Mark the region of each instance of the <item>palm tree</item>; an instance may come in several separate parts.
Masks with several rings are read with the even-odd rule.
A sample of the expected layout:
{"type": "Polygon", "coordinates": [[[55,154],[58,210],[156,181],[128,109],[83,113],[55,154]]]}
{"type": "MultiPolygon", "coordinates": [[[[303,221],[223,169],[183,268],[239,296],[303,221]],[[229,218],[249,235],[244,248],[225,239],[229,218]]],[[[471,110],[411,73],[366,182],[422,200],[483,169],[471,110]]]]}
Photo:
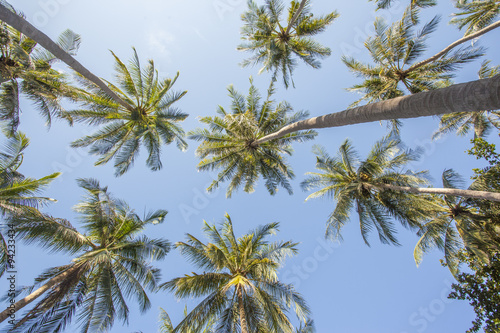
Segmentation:
{"type": "Polygon", "coordinates": [[[321,147],[315,146],[314,151],[317,156],[316,167],[322,172],[310,172],[301,185],[304,190],[319,189],[309,195],[306,200],[321,197],[333,198],[337,201],[336,206],[327,221],[326,237],[334,239],[342,239],[341,230],[350,219],[351,209],[355,209],[359,216],[361,234],[366,244],[369,245],[368,236],[373,229],[377,230],[381,243],[399,245],[396,236],[396,229],[391,218],[395,218],[406,227],[415,230],[420,227],[420,220],[424,217],[418,208],[422,204],[422,200],[409,193],[385,189],[381,185],[413,186],[427,183],[423,173],[413,173],[400,171],[402,167],[406,164],[417,159],[418,155],[415,151],[400,149],[400,140],[387,136],[380,140],[375,144],[365,160],[361,161],[357,158],[357,153],[348,139],[343,142],[336,157],[332,157],[321,147]]]}
{"type": "MultiPolygon", "coordinates": [[[[109,330],[116,318],[127,321],[129,310],[125,300],[132,297],[143,313],[151,306],[146,290],[155,290],[160,279],[159,270],[151,265],[151,261],[163,259],[170,249],[170,243],[162,238],[153,239],[137,235],[148,225],[162,222],[168,211],[160,210],[148,214],[142,219],[123,201],[115,198],[94,179],[78,179],[78,185],[86,190],[88,197],[74,208],[80,215],[86,233],[81,233],[67,220],[53,217],[35,211],[10,217],[9,223],[15,224],[20,236],[29,243],[36,243],[53,251],[58,251],[75,256],[70,264],[49,269],[37,278],[34,285],[26,290],[30,294],[15,303],[16,313],[39,297],[43,297],[17,324],[16,329],[22,328],[24,332],[61,332],[77,312],[82,332],[101,332],[109,330]]],[[[0,313],[0,323],[8,316],[8,309],[0,313]]]]}
{"type": "MultiPolygon", "coordinates": [[[[34,103],[46,121],[46,124],[50,126],[53,117],[64,118],[63,108],[60,104],[62,97],[74,98],[74,88],[68,83],[65,75],[50,67],[55,60],[53,55],[37,47],[37,43],[22,33],[8,26],[4,22],[0,22],[0,99],[0,120],[8,121],[11,136],[16,131],[19,124],[20,109],[19,96],[21,94],[34,103]]],[[[80,37],[70,30],[67,30],[61,34],[57,43],[65,52],[75,54],[80,44],[80,37]]]]}
{"type": "MultiPolygon", "coordinates": [[[[435,196],[429,197],[429,204],[426,208],[429,218],[419,231],[420,238],[415,247],[414,256],[417,265],[421,263],[424,254],[436,248],[444,252],[447,266],[454,275],[458,274],[458,269],[461,262],[460,257],[460,252],[466,249],[481,261],[488,262],[489,254],[500,250],[500,233],[498,229],[498,203],[488,203],[490,209],[484,209],[485,201],[481,200],[444,195],[445,196],[435,196]],[[496,211],[491,213],[492,205],[496,211]]],[[[462,187],[464,182],[458,174],[449,168],[443,172],[442,179],[443,187],[453,189],[462,187]]],[[[498,192],[499,188],[489,188],[485,181],[491,173],[498,178],[498,168],[491,169],[472,183],[469,188],[473,190],[494,190],[498,192]]]]}
{"type": "MultiPolygon", "coordinates": [[[[455,130],[458,135],[464,135],[468,133],[472,127],[474,130],[474,138],[483,137],[488,134],[492,127],[500,129],[500,112],[493,110],[484,110],[486,111],[472,112],[462,112],[447,114],[442,116],[438,130],[433,135],[433,139],[445,133],[455,130]]],[[[488,66],[491,61],[484,61],[478,73],[480,79],[490,78],[496,75],[500,74],[500,66],[490,67],[488,66]]]]}
{"type": "Polygon", "coordinates": [[[342,59],[346,66],[358,76],[365,79],[363,83],[355,85],[349,90],[363,93],[361,98],[351,105],[356,106],[365,99],[368,103],[390,99],[405,95],[407,91],[412,94],[435,89],[449,85],[452,74],[460,65],[475,59],[482,55],[483,49],[468,47],[452,52],[447,52],[424,65],[419,63],[412,65],[426,50],[426,40],[429,35],[436,30],[439,20],[437,16],[427,23],[416,34],[413,30],[418,23],[418,10],[409,8],[405,12],[401,20],[396,22],[389,26],[383,21],[378,18],[375,22],[375,28],[376,36],[368,39],[365,45],[376,65],[366,65],[350,57],[343,57],[342,59]]]}
{"type": "Polygon", "coordinates": [[[273,82],[281,73],[285,87],[289,86],[293,70],[297,63],[295,57],[300,59],[313,68],[320,68],[320,62],[316,59],[326,57],[331,54],[330,49],[321,45],[311,37],[325,30],[339,15],[335,12],[316,18],[310,12],[310,0],[302,0],[300,4],[296,1],[292,1],[288,11],[287,26],[281,25],[280,20],[285,8],[281,0],[266,0],[265,5],[259,7],[253,0],[248,0],[249,10],[242,15],[242,19],[245,23],[241,30],[242,39],[246,42],[238,46],[237,50],[253,52],[253,56],[242,63],[244,67],[249,65],[264,64],[260,71],[273,71],[273,82]]]}
{"type": "Polygon", "coordinates": [[[101,89],[110,98],[125,108],[131,109],[133,108],[124,101],[100,79],[92,73],[75,59],[73,56],[52,40],[45,34],[27,21],[22,16],[17,14],[11,6],[2,1],[0,4],[0,20],[6,23],[24,35],[37,43],[49,52],[56,58],[64,62],[71,68],[101,89]]]}
{"type": "Polygon", "coordinates": [[[451,23],[458,25],[459,29],[466,27],[465,35],[469,35],[491,24],[500,12],[500,0],[477,0],[471,1],[465,0],[455,0],[455,5],[460,12],[454,14],[455,18],[451,19],[451,23]]]}
{"type": "Polygon", "coordinates": [[[348,139],[340,146],[338,157],[330,157],[327,152],[319,147],[314,147],[317,158],[316,167],[322,172],[306,173],[310,176],[301,183],[303,190],[320,189],[309,195],[306,200],[313,198],[322,197],[334,198],[337,202],[334,210],[328,218],[326,235],[330,238],[341,238],[340,232],[344,225],[349,222],[351,210],[354,208],[358,213],[362,237],[368,246],[368,234],[374,229],[378,232],[381,242],[388,244],[398,244],[395,234],[396,230],[390,218],[395,218],[404,226],[413,230],[418,230],[436,207],[426,194],[441,194],[449,196],[482,199],[500,201],[500,193],[475,189],[464,190],[450,187],[440,188],[418,187],[427,183],[424,172],[415,173],[401,170],[404,165],[417,159],[419,153],[409,150],[405,151],[400,147],[401,140],[390,136],[386,136],[375,144],[365,160],[361,161],[357,158],[357,154],[348,139]]]}
{"type": "Polygon", "coordinates": [[[204,230],[211,243],[205,244],[189,233],[187,242],[179,242],[175,244],[186,257],[200,268],[207,270],[200,274],[195,273],[174,279],[162,285],[163,288],[174,292],[177,297],[205,297],[172,332],[196,332],[210,320],[216,318],[216,332],[292,332],[293,329],[286,315],[287,308],[294,306],[300,319],[304,320],[309,310],[303,298],[291,286],[278,281],[277,271],[285,257],[297,253],[296,244],[290,241],[270,243],[264,238],[277,231],[278,223],[267,224],[239,238],[235,237],[231,218],[226,214],[225,219],[220,228],[205,222],[204,230]]]}
{"type": "Polygon", "coordinates": [[[251,86],[247,97],[242,96],[231,86],[227,89],[232,100],[231,112],[227,112],[222,106],[217,109],[218,116],[200,118],[201,122],[208,125],[210,129],[197,129],[188,133],[189,138],[202,142],[195,152],[202,159],[196,168],[201,171],[222,169],[207,190],[212,191],[216,189],[222,181],[230,180],[226,195],[231,198],[233,191],[243,185],[245,192],[253,192],[255,185],[261,174],[270,194],[274,195],[280,185],[291,194],[292,190],[289,180],[293,178],[294,174],[283,155],[291,155],[292,151],[290,143],[297,141],[301,142],[313,139],[316,134],[314,131],[300,131],[266,143],[253,148],[254,141],[286,125],[306,117],[308,112],[298,112],[294,113],[292,108],[286,101],[275,105],[271,98],[274,91],[272,84],[268,91],[268,95],[265,101],[261,102],[261,96],[250,79],[251,86]]]}
{"type": "Polygon", "coordinates": [[[105,92],[91,82],[82,79],[85,89],[78,97],[84,104],[84,109],[66,112],[69,116],[77,121],[93,125],[105,125],[95,133],[84,137],[73,142],[71,147],[82,147],[91,146],[90,153],[98,155],[102,155],[94,165],[106,164],[110,159],[114,158],[115,176],[123,175],[133,164],[142,142],[148,153],[146,163],[149,168],[154,171],[161,169],[162,165],[160,158],[162,145],[176,142],[178,148],[182,150],[186,149],[187,145],[184,139],[184,131],[176,123],[184,120],[188,115],[171,106],[184,96],[186,92],[172,92],[171,89],[178,77],[179,73],[172,79],[160,79],[151,59],[145,69],[141,69],[140,63],[136,50],[134,49],[134,56],[127,67],[114,53],[117,74],[118,86],[108,83],[112,90],[131,107],[126,108],[109,98],[105,92]]]}
{"type": "MultiPolygon", "coordinates": [[[[6,214],[21,213],[29,209],[51,202],[56,200],[49,198],[36,196],[36,194],[49,184],[53,179],[60,175],[60,173],[54,173],[48,176],[38,179],[27,178],[17,171],[23,160],[23,152],[29,144],[28,138],[22,132],[16,132],[12,137],[8,138],[0,153],[0,213],[3,218],[6,214]]],[[[1,277],[9,265],[9,248],[8,244],[10,244],[0,232],[0,275],[1,277]]]]}

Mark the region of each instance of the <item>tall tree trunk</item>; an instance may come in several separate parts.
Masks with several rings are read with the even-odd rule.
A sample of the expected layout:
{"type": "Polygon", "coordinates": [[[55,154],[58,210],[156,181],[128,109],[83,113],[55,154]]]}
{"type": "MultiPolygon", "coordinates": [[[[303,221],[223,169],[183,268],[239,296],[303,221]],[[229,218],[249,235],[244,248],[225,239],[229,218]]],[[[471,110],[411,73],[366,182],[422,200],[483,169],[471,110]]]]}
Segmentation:
{"type": "Polygon", "coordinates": [[[415,193],[436,194],[441,194],[446,195],[480,199],[500,202],[500,193],[494,192],[482,191],[468,190],[449,188],[424,188],[414,187],[400,186],[389,184],[379,184],[375,185],[369,184],[363,184],[368,188],[383,189],[405,192],[415,193]]]}
{"type": "Polygon", "coordinates": [[[12,309],[17,313],[22,308],[29,304],[48,290],[63,281],[70,275],[76,272],[81,266],[74,265],[62,273],[52,278],[39,288],[14,304],[14,307],[10,307],[6,309],[0,313],[0,323],[9,317],[12,309]]]}
{"type": "Polygon", "coordinates": [[[248,333],[248,327],[246,317],[243,300],[243,293],[242,288],[239,284],[237,287],[238,298],[239,302],[239,311],[240,321],[241,333],[248,333]]]}
{"type": "Polygon", "coordinates": [[[306,4],[307,0],[302,0],[299,6],[299,7],[290,21],[288,25],[286,30],[285,35],[287,35],[289,34],[293,24],[295,24],[295,22],[301,13],[306,4]]]}
{"type": "Polygon", "coordinates": [[[422,66],[434,61],[438,59],[455,47],[463,43],[472,39],[477,38],[486,33],[500,26],[500,21],[498,21],[472,34],[466,36],[454,42],[438,53],[431,57],[425,60],[419,62],[404,70],[402,74],[406,74],[422,66]]]}
{"type": "Polygon", "coordinates": [[[300,121],[286,126],[274,133],[265,136],[253,142],[251,146],[255,146],[300,130],[334,127],[385,120],[420,117],[460,112],[467,112],[500,109],[500,74],[493,77],[454,85],[447,87],[369,104],[346,110],[300,121]]]}
{"type": "Polygon", "coordinates": [[[35,41],[56,57],[65,63],[74,70],[90,81],[97,85],[100,89],[128,110],[131,110],[131,106],[114,93],[103,81],[91,72],[74,58],[66,52],[46,35],[20,16],[6,8],[3,4],[0,3],[0,19],[12,27],[35,41]]]}

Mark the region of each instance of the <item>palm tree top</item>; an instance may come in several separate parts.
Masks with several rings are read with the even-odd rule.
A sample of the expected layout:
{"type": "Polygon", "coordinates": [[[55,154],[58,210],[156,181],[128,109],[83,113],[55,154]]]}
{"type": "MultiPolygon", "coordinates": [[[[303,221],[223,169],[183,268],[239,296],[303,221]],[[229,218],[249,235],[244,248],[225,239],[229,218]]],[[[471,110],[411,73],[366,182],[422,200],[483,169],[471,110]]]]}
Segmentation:
{"type": "Polygon", "coordinates": [[[310,10],[310,0],[292,1],[289,9],[286,24],[280,23],[285,7],[282,0],[269,0],[262,6],[258,6],[254,1],[248,0],[248,11],[242,14],[244,25],[241,29],[242,38],[245,42],[238,46],[237,50],[253,52],[253,56],[242,62],[242,66],[262,64],[263,66],[259,73],[270,70],[273,74],[273,80],[277,79],[278,75],[282,76],[284,85],[288,88],[290,82],[294,85],[291,78],[293,70],[297,64],[297,58],[314,68],[320,68],[320,62],[316,59],[328,57],[331,53],[330,49],[321,45],[311,37],[325,30],[339,15],[335,11],[324,16],[314,17],[310,10]]]}
{"type": "Polygon", "coordinates": [[[359,216],[361,234],[365,243],[369,246],[368,235],[373,231],[377,231],[381,243],[399,245],[396,236],[396,229],[392,219],[398,220],[402,225],[411,229],[419,229],[422,213],[417,209],[422,202],[417,197],[403,193],[383,190],[379,190],[377,186],[383,184],[390,184],[404,186],[412,186],[428,183],[424,173],[414,173],[402,169],[406,164],[418,158],[419,152],[401,148],[401,140],[392,136],[386,136],[375,143],[365,160],[360,160],[350,140],[346,139],[339,148],[337,156],[332,157],[321,147],[315,145],[316,167],[320,172],[307,172],[308,177],[300,184],[304,190],[319,189],[309,195],[306,200],[314,198],[325,197],[336,200],[336,206],[327,221],[327,237],[335,239],[342,239],[341,230],[350,220],[351,211],[355,210],[359,216]]]}
{"type": "Polygon", "coordinates": [[[34,243],[52,251],[61,252],[75,255],[70,264],[49,269],[38,277],[29,292],[36,286],[42,287],[59,276],[65,277],[50,288],[41,299],[24,317],[18,324],[24,329],[30,329],[37,332],[47,330],[58,332],[68,324],[76,313],[79,319],[83,332],[105,331],[112,327],[115,317],[127,322],[129,310],[126,302],[126,298],[134,298],[142,313],[151,307],[151,303],[145,290],[155,291],[160,279],[160,272],[150,262],[163,259],[169,251],[171,246],[167,240],[162,238],[151,238],[140,234],[148,224],[162,223],[167,213],[164,209],[146,214],[142,219],[122,200],[114,198],[112,194],[95,179],[78,179],[78,185],[85,190],[86,196],[75,208],[80,218],[84,232],[80,232],[68,220],[57,218],[35,211],[9,217],[9,223],[14,224],[19,235],[29,243],[34,243]]]}
{"type": "Polygon", "coordinates": [[[374,22],[375,36],[368,38],[365,44],[375,64],[364,64],[351,57],[343,56],[342,60],[345,64],[355,75],[364,79],[362,83],[355,85],[348,90],[360,92],[364,95],[350,106],[355,106],[364,101],[369,103],[396,98],[408,93],[412,94],[448,86],[454,76],[453,72],[463,64],[471,61],[483,55],[484,49],[470,46],[449,52],[431,62],[420,65],[417,60],[423,55],[427,48],[426,43],[427,38],[436,30],[440,20],[437,15],[415,32],[415,27],[420,23],[419,14],[419,9],[408,7],[405,11],[401,19],[390,25],[380,18],[374,22]]]}
{"type": "Polygon", "coordinates": [[[209,187],[208,191],[215,190],[223,181],[230,181],[226,193],[227,197],[231,196],[234,191],[240,187],[246,192],[252,193],[258,179],[262,176],[265,181],[265,185],[270,194],[275,194],[279,187],[284,187],[291,195],[293,191],[289,182],[295,175],[284,156],[292,154],[291,142],[301,142],[313,139],[316,131],[299,131],[276,140],[272,140],[263,144],[256,145],[255,141],[262,137],[275,132],[286,125],[307,117],[308,113],[303,111],[293,113],[293,109],[286,101],[276,104],[271,98],[274,91],[273,85],[269,88],[267,98],[263,101],[251,78],[248,96],[242,96],[231,85],[228,89],[232,103],[229,111],[219,105],[216,116],[201,117],[199,121],[207,125],[209,129],[197,129],[188,133],[190,139],[202,141],[195,153],[202,159],[196,168],[203,171],[212,170],[220,170],[216,178],[209,187]]]}
{"type": "Polygon", "coordinates": [[[309,312],[307,305],[300,295],[294,291],[293,286],[279,282],[277,272],[286,257],[297,253],[297,244],[290,241],[271,242],[265,238],[277,232],[279,223],[271,223],[257,227],[256,229],[238,238],[234,234],[232,220],[227,213],[219,227],[205,223],[203,229],[210,242],[204,243],[189,233],[186,242],[177,242],[176,246],[185,257],[199,268],[206,271],[201,274],[194,273],[170,281],[162,285],[163,288],[173,291],[177,297],[205,297],[203,301],[189,313],[173,332],[186,332],[204,327],[209,320],[216,318],[216,331],[232,331],[241,323],[243,332],[292,332],[292,327],[286,316],[286,308],[294,306],[299,318],[304,319],[309,312]]]}
{"type": "Polygon", "coordinates": [[[175,247],[192,262],[200,268],[214,270],[218,272],[226,271],[234,277],[239,276],[245,277],[249,276],[263,274],[256,268],[264,263],[267,264],[272,261],[274,270],[278,268],[287,256],[295,255],[298,251],[296,247],[299,243],[285,242],[276,249],[277,244],[269,243],[265,238],[266,236],[275,235],[279,229],[279,222],[274,222],[261,226],[239,238],[236,237],[233,230],[233,224],[229,214],[226,213],[224,221],[220,224],[219,228],[204,221],[203,231],[211,242],[205,245],[192,235],[187,233],[188,242],[176,242],[175,247]],[[198,253],[191,252],[195,248],[207,250],[208,254],[200,256],[198,253]]]}
{"type": "Polygon", "coordinates": [[[178,71],[174,78],[160,79],[153,61],[149,60],[146,66],[142,69],[136,50],[133,49],[134,55],[128,65],[124,63],[112,52],[115,62],[116,79],[118,86],[108,82],[108,87],[127,103],[127,108],[117,102],[92,82],[88,81],[82,77],[80,81],[85,88],[79,95],[79,99],[84,105],[83,109],[67,112],[68,116],[78,121],[91,125],[103,125],[96,133],[84,137],[71,143],[73,147],[81,147],[90,146],[90,153],[101,156],[95,164],[99,165],[104,164],[114,158],[115,176],[123,175],[133,164],[138,153],[140,146],[144,145],[148,153],[146,164],[153,172],[162,168],[162,163],[160,158],[162,146],[169,144],[175,141],[179,149],[184,150],[188,147],[184,139],[184,130],[177,124],[189,116],[172,105],[185,95],[188,91],[172,92],[171,89],[179,75],[178,71]]]}

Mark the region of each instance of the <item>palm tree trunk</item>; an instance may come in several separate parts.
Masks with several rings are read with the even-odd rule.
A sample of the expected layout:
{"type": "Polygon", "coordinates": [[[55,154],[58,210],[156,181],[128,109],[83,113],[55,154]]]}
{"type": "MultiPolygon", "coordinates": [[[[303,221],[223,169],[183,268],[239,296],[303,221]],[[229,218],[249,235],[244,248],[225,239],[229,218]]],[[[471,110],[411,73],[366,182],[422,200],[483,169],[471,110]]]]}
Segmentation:
{"type": "Polygon", "coordinates": [[[239,311],[240,321],[241,333],[248,333],[248,327],[245,312],[243,301],[243,298],[242,287],[238,285],[237,289],[239,304],[239,311]]]}
{"type": "Polygon", "coordinates": [[[454,42],[438,53],[431,57],[427,59],[417,63],[408,68],[409,69],[404,70],[402,74],[406,74],[422,66],[434,61],[438,59],[444,55],[452,49],[458,45],[475,38],[479,37],[484,34],[500,26],[500,21],[498,21],[472,34],[466,36],[454,42]]]}
{"type": "Polygon", "coordinates": [[[441,194],[446,195],[480,199],[500,202],[500,193],[494,192],[483,191],[467,190],[451,188],[422,188],[416,187],[400,186],[389,184],[379,184],[375,185],[369,184],[364,184],[365,187],[370,188],[381,189],[385,189],[403,192],[417,193],[432,194],[441,194]]]}
{"type": "Polygon", "coordinates": [[[296,122],[286,126],[274,133],[265,136],[253,142],[251,146],[255,147],[265,142],[282,137],[286,135],[301,130],[334,127],[385,120],[420,117],[459,112],[467,112],[500,109],[500,74],[490,78],[453,85],[448,87],[401,97],[369,104],[346,110],[296,122]]]}
{"type": "Polygon", "coordinates": [[[128,110],[131,110],[131,106],[114,93],[105,83],[81,64],[74,58],[66,52],[53,41],[45,34],[39,30],[23,18],[8,9],[2,4],[0,2],[0,19],[28,37],[32,39],[70,67],[88,80],[95,84],[108,95],[128,110]]]}
{"type": "Polygon", "coordinates": [[[286,30],[285,35],[288,35],[292,27],[292,26],[295,22],[305,6],[307,0],[302,0],[299,6],[299,7],[289,23],[286,30]]]}
{"type": "Polygon", "coordinates": [[[0,323],[9,317],[12,309],[17,313],[22,308],[29,304],[48,290],[61,282],[70,275],[77,271],[80,266],[74,265],[62,273],[52,278],[48,281],[42,286],[33,292],[22,299],[16,302],[13,307],[9,307],[0,313],[0,323]]]}

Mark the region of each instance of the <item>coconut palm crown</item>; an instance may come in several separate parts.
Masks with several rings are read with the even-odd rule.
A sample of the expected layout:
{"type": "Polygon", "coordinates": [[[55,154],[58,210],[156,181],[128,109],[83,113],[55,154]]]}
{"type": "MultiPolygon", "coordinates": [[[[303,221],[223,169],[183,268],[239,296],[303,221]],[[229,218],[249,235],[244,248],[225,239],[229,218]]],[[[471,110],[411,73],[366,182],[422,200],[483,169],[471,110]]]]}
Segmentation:
{"type": "MultiPolygon", "coordinates": [[[[25,97],[36,106],[47,125],[51,124],[53,118],[65,118],[65,114],[61,102],[63,97],[74,99],[75,95],[74,87],[69,84],[66,75],[52,68],[53,63],[57,60],[53,55],[40,48],[35,41],[0,21],[0,120],[6,121],[9,127],[9,135],[13,135],[19,126],[20,118],[20,96],[25,97]]],[[[61,34],[57,43],[63,50],[74,55],[80,46],[80,37],[69,29],[61,34]]]]}
{"type": "Polygon", "coordinates": [[[290,80],[293,86],[292,73],[297,64],[297,58],[314,68],[320,68],[319,59],[329,56],[332,52],[329,48],[321,45],[311,37],[325,30],[339,15],[335,12],[315,18],[310,11],[310,0],[303,0],[301,4],[297,1],[292,1],[288,13],[286,26],[280,23],[281,17],[286,10],[281,0],[267,0],[263,6],[258,6],[254,1],[248,0],[248,11],[242,14],[244,25],[241,30],[242,39],[246,41],[238,46],[237,50],[253,52],[253,56],[243,62],[242,66],[262,64],[260,71],[272,71],[273,81],[281,74],[285,87],[289,87],[290,80]]]}
{"type": "Polygon", "coordinates": [[[138,154],[141,144],[145,146],[148,154],[146,165],[153,171],[161,169],[162,165],[160,158],[162,146],[175,141],[179,149],[186,150],[187,144],[184,139],[184,130],[177,124],[186,118],[187,114],[183,113],[172,105],[185,95],[186,91],[173,93],[171,89],[178,77],[179,73],[172,79],[160,79],[157,71],[151,59],[143,70],[136,51],[134,48],[134,56],[127,66],[112,52],[115,59],[116,78],[118,87],[107,81],[109,88],[128,104],[128,109],[116,102],[93,83],[81,77],[81,82],[85,87],[78,96],[83,105],[83,109],[71,111],[66,113],[76,121],[92,125],[103,125],[98,131],[73,142],[71,147],[85,147],[90,146],[90,153],[101,156],[94,165],[102,165],[114,158],[115,176],[123,175],[133,164],[138,154]]]}
{"type": "MultiPolygon", "coordinates": [[[[0,216],[4,217],[8,214],[14,213],[19,214],[31,208],[35,208],[56,200],[46,197],[36,196],[42,190],[61,173],[54,173],[45,177],[38,179],[27,178],[16,170],[21,166],[23,159],[23,152],[29,144],[28,138],[22,132],[16,132],[13,136],[9,137],[0,151],[0,216]]],[[[5,238],[0,229],[0,277],[9,266],[9,243],[5,238]]],[[[10,240],[13,235],[12,231],[7,232],[10,240]]]]}
{"type": "Polygon", "coordinates": [[[316,167],[321,172],[309,172],[307,177],[301,184],[304,190],[318,189],[309,195],[306,200],[321,197],[333,198],[336,202],[334,209],[327,221],[327,237],[335,239],[342,239],[341,230],[349,222],[351,211],[355,210],[359,216],[361,234],[366,244],[369,245],[368,236],[371,231],[376,230],[382,243],[399,245],[396,236],[396,228],[392,219],[396,219],[405,227],[416,230],[421,226],[420,222],[425,216],[420,209],[424,201],[417,196],[411,194],[384,189],[376,186],[380,184],[391,184],[405,186],[411,186],[428,183],[423,173],[413,173],[400,169],[406,164],[417,159],[418,152],[401,149],[399,139],[388,136],[376,142],[366,159],[359,160],[357,153],[348,139],[343,142],[339,149],[338,156],[332,157],[321,147],[315,146],[316,160],[316,167]]]}
{"type": "Polygon", "coordinates": [[[308,112],[299,112],[293,113],[292,107],[286,102],[275,104],[271,99],[274,90],[271,84],[266,100],[262,101],[259,92],[250,80],[251,85],[247,97],[242,96],[231,85],[228,89],[232,102],[230,111],[226,111],[223,107],[219,106],[217,110],[217,116],[208,116],[200,118],[200,122],[208,125],[209,129],[197,129],[188,133],[189,138],[202,142],[196,151],[201,160],[197,167],[199,171],[220,170],[216,178],[206,190],[212,191],[219,187],[221,182],[230,181],[226,193],[229,198],[235,190],[242,186],[245,192],[253,192],[257,181],[261,175],[265,181],[265,185],[270,194],[274,195],[281,186],[291,194],[293,193],[289,180],[295,176],[284,155],[292,155],[291,143],[304,141],[313,139],[317,132],[311,130],[301,131],[258,145],[252,143],[261,137],[274,132],[286,125],[307,117],[308,112]]]}
{"type": "Polygon", "coordinates": [[[418,15],[420,10],[413,8],[407,8],[401,20],[389,25],[381,19],[377,19],[374,24],[376,36],[368,38],[365,44],[373,60],[374,65],[362,63],[351,57],[343,56],[342,60],[345,64],[355,75],[364,79],[362,83],[355,85],[348,90],[362,93],[362,97],[351,105],[355,106],[364,101],[368,103],[395,98],[404,95],[408,92],[412,94],[435,89],[450,85],[453,72],[463,64],[482,56],[483,48],[467,47],[457,49],[434,61],[410,70],[412,64],[416,62],[424,53],[426,49],[426,38],[435,31],[439,22],[439,18],[435,17],[421,28],[417,33],[413,31],[419,22],[418,15]]]}
{"type": "Polygon", "coordinates": [[[23,299],[18,296],[16,306],[17,311],[34,300],[34,295],[41,298],[29,311],[19,318],[16,328],[23,332],[62,332],[76,314],[83,333],[109,331],[115,320],[120,318],[125,324],[128,320],[129,310],[127,299],[132,298],[142,313],[152,306],[146,291],[156,290],[160,277],[159,269],[154,267],[150,262],[163,259],[170,250],[170,244],[165,238],[151,238],[140,234],[148,225],[162,222],[167,214],[166,210],[159,210],[146,214],[142,219],[123,201],[115,197],[95,179],[79,179],[78,183],[86,192],[86,196],[74,209],[79,214],[84,232],[80,232],[67,220],[34,211],[9,217],[9,221],[24,240],[55,252],[60,252],[74,257],[69,264],[48,269],[37,278],[33,286],[23,290],[30,294],[23,299]]]}
{"type": "Polygon", "coordinates": [[[184,256],[205,272],[199,274],[195,273],[174,279],[164,284],[163,288],[174,292],[176,296],[181,298],[196,297],[204,298],[180,323],[172,332],[196,332],[215,317],[216,323],[215,332],[287,332],[291,333],[294,331],[286,312],[293,307],[299,318],[304,322],[309,312],[309,308],[300,294],[295,291],[292,285],[284,284],[278,280],[277,272],[286,257],[297,253],[296,244],[290,241],[269,243],[265,238],[278,230],[278,223],[271,223],[261,226],[239,238],[235,238],[232,220],[227,213],[225,219],[219,228],[206,222],[203,229],[210,242],[205,244],[192,235],[187,234],[187,242],[177,242],[176,246],[184,256]]]}

